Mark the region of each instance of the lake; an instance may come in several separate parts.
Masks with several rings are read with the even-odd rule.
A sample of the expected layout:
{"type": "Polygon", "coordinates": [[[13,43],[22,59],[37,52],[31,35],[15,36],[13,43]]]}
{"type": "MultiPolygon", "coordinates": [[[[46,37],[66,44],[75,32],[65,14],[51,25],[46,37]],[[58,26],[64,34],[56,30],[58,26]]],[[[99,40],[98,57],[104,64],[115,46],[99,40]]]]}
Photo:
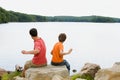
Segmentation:
{"type": "Polygon", "coordinates": [[[0,67],[5,69],[8,70],[14,70],[16,64],[23,66],[24,65],[26,61],[31,59],[33,55],[23,55],[21,52],[21,50],[32,50],[33,48],[33,41],[30,36],[29,33],[29,29],[33,28],[34,27],[38,29],[39,36],[43,38],[46,44],[47,48],[47,56],[48,64],[50,64],[51,58],[52,57],[50,54],[52,48],[54,44],[58,41],[58,37],[59,33],[63,33],[63,32],[67,34],[67,39],[64,43],[64,50],[68,52],[69,48],[73,48],[73,50],[71,54],[65,56],[64,58],[69,61],[69,62],[71,66],[71,70],[74,69],[80,70],[86,62],[94,63],[100,65],[102,69],[103,68],[111,67],[115,62],[119,62],[120,60],[120,23],[89,23],[61,22],[31,22],[29,23],[14,23],[0,24],[0,67]]]}

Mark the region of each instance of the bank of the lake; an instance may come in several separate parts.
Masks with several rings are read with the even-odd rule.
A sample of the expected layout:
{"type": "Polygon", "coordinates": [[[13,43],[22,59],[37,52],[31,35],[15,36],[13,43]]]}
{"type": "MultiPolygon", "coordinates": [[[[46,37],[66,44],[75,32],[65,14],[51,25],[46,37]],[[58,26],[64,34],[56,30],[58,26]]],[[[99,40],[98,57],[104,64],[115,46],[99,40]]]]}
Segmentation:
{"type": "Polygon", "coordinates": [[[109,17],[100,15],[99,16],[97,15],[83,16],[50,16],[38,15],[23,13],[13,11],[9,11],[4,9],[1,7],[0,8],[0,13],[1,11],[0,16],[1,14],[0,19],[0,23],[16,22],[88,22],[103,23],[118,23],[120,22],[120,18],[109,17]]]}

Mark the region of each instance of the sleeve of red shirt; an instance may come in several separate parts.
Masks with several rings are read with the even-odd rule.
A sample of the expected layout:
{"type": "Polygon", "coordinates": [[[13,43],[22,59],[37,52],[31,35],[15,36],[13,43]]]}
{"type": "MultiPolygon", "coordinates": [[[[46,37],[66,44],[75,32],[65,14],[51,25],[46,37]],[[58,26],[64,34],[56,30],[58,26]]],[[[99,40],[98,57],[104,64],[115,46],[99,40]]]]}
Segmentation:
{"type": "Polygon", "coordinates": [[[36,49],[40,51],[41,50],[41,46],[40,43],[36,42],[35,41],[34,50],[36,50],[36,49]]]}

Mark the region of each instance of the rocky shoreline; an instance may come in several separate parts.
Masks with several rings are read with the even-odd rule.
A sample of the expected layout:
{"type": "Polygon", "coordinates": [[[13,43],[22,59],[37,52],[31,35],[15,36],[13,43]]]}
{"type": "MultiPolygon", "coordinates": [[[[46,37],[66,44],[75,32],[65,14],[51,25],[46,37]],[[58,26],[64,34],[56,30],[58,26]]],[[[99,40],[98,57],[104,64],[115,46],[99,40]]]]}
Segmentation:
{"type": "MultiPolygon", "coordinates": [[[[80,72],[74,74],[73,77],[69,76],[69,75],[66,68],[64,67],[54,67],[48,66],[45,68],[40,69],[42,68],[35,69],[37,68],[29,69],[26,73],[27,77],[26,78],[22,78],[17,76],[14,80],[30,80],[28,79],[33,80],[47,80],[45,79],[50,80],[120,80],[120,62],[115,62],[112,67],[104,69],[100,69],[102,68],[98,65],[93,63],[85,63],[85,64],[81,70],[80,71],[80,72]],[[90,79],[85,78],[87,79],[83,78],[80,78],[80,76],[85,76],[88,75],[92,78],[91,79],[89,78],[90,79]],[[39,76],[37,75],[40,75],[41,73],[41,76],[45,76],[42,78],[39,76]],[[77,77],[74,77],[74,75],[76,76],[77,74],[77,77]],[[53,77],[54,75],[54,79],[53,77]],[[58,75],[55,75],[56,74],[58,75]],[[34,76],[31,76],[32,75],[34,76]]],[[[7,71],[4,69],[0,68],[0,79],[4,73],[11,73],[11,71],[7,71]]]]}
{"type": "Polygon", "coordinates": [[[71,80],[120,80],[120,62],[115,62],[112,67],[101,69],[99,65],[91,63],[86,63],[83,67],[79,73],[76,74],[81,75],[89,75],[94,78],[88,79],[83,79],[79,78],[73,79],[71,80]]]}

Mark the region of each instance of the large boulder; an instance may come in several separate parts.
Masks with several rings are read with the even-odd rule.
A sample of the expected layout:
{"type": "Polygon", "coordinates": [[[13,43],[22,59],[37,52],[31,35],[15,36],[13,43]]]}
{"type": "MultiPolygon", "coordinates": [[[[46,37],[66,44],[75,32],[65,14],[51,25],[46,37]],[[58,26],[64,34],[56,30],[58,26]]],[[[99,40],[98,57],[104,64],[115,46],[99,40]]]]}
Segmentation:
{"type": "Polygon", "coordinates": [[[89,75],[94,78],[95,76],[95,75],[99,69],[101,69],[99,65],[91,63],[85,63],[85,64],[81,70],[80,73],[82,75],[89,75]]]}
{"type": "Polygon", "coordinates": [[[30,68],[27,70],[26,70],[25,74],[25,78],[16,77],[16,79],[14,80],[70,80],[69,73],[66,67],[67,66],[56,66],[48,65],[48,66],[36,68],[30,68]]]}
{"type": "Polygon", "coordinates": [[[120,80],[120,62],[118,62],[114,64],[111,68],[103,69],[100,70],[96,73],[95,80],[120,80]]]}

